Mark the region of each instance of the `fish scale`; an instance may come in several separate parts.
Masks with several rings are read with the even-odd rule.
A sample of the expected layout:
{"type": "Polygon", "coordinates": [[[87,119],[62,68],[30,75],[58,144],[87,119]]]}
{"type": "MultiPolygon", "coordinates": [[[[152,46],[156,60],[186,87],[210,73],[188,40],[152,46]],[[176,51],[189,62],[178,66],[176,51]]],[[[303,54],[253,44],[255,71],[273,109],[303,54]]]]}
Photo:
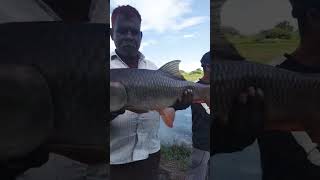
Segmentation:
{"type": "Polygon", "coordinates": [[[169,127],[173,127],[173,123],[175,115],[175,109],[171,107],[181,98],[184,92],[188,89],[193,90],[193,103],[202,103],[204,102],[208,105],[210,105],[210,85],[208,85],[186,81],[180,73],[179,66],[180,60],[175,60],[165,64],[157,70],[137,69],[128,68],[114,69],[110,69],[110,111],[112,112],[124,109],[139,113],[143,113],[154,110],[158,112],[165,124],[169,127]]]}
{"type": "Polygon", "coordinates": [[[133,106],[140,109],[155,109],[159,107],[163,108],[163,107],[167,105],[171,105],[181,96],[185,89],[189,88],[191,89],[195,89],[195,83],[187,81],[174,78],[160,71],[147,70],[143,69],[110,69],[110,81],[119,82],[125,85],[128,96],[128,102],[127,106],[133,106]],[[129,78],[122,78],[127,77],[129,78]]]}
{"type": "Polygon", "coordinates": [[[232,104],[233,99],[239,95],[239,93],[250,86],[254,86],[263,89],[267,108],[270,113],[277,111],[277,112],[281,111],[284,113],[290,113],[295,114],[300,113],[301,117],[304,113],[311,112],[308,108],[312,108],[315,110],[319,107],[320,93],[320,76],[316,75],[308,75],[274,67],[272,66],[249,62],[229,61],[213,61],[211,74],[212,78],[211,83],[214,87],[211,87],[211,94],[213,98],[212,106],[217,114],[224,116],[228,114],[233,103],[232,104]],[[300,112],[291,113],[295,110],[300,110],[300,112]]]}

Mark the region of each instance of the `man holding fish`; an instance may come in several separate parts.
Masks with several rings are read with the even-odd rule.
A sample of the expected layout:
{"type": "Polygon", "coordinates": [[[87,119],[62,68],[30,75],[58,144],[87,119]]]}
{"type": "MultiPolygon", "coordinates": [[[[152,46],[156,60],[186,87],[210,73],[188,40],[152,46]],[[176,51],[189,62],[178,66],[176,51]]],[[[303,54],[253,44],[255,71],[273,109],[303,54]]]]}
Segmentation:
{"type": "MultiPolygon", "coordinates": [[[[292,132],[272,131],[265,134],[258,139],[261,153],[261,157],[263,172],[263,180],[280,179],[320,179],[320,156],[318,144],[314,143],[310,138],[306,132],[300,131],[292,132]],[[276,145],[277,149],[273,149],[276,145]]],[[[320,15],[320,2],[316,0],[290,0],[292,7],[292,16],[298,20],[298,24],[301,40],[297,49],[291,54],[285,54],[286,60],[277,67],[304,73],[320,73],[319,56],[320,58],[318,43],[319,45],[320,15]]],[[[310,118],[304,117],[304,121],[308,121],[310,118]]]]}
{"type": "MultiPolygon", "coordinates": [[[[192,115],[192,142],[193,146],[190,160],[191,160],[189,169],[186,180],[205,180],[207,176],[208,172],[208,162],[210,158],[210,126],[212,119],[210,115],[210,109],[207,104],[203,103],[199,104],[200,103],[195,103],[191,105],[192,115]]],[[[211,60],[210,51],[203,55],[201,61],[201,65],[203,69],[204,74],[202,78],[197,82],[204,84],[210,84],[210,78],[211,60]]]]}
{"type": "MultiPolygon", "coordinates": [[[[311,89],[309,86],[304,86],[304,84],[310,83],[310,77],[313,78],[311,82],[316,80],[313,75],[309,76],[305,73],[319,73],[319,53],[318,49],[319,39],[319,19],[320,15],[319,10],[320,5],[318,0],[290,0],[293,6],[292,15],[298,19],[299,29],[301,37],[301,41],[299,47],[290,55],[286,55],[286,60],[281,64],[279,69],[272,67],[269,68],[274,72],[268,71],[269,77],[277,77],[273,79],[268,79],[268,82],[277,81],[285,76],[291,74],[298,77],[294,82],[284,78],[281,84],[286,83],[286,86],[300,85],[301,89],[298,91],[297,96],[288,98],[294,100],[286,106],[289,107],[293,104],[297,106],[296,110],[282,107],[272,108],[267,113],[274,112],[278,113],[282,110],[283,115],[287,113],[282,119],[276,116],[280,114],[275,114],[274,119],[270,118],[264,125],[275,123],[274,125],[268,127],[260,128],[267,130],[278,130],[267,133],[259,137],[259,141],[262,157],[263,179],[319,179],[319,164],[320,160],[319,151],[316,143],[319,143],[318,124],[319,118],[316,114],[317,110],[306,111],[306,107],[314,105],[313,99],[316,99],[318,94],[317,88],[314,83],[311,89]],[[296,132],[292,134],[289,132],[282,132],[291,130],[306,130],[313,139],[311,140],[305,132],[296,132]],[[293,71],[301,72],[300,77],[293,71]],[[285,127],[280,121],[288,123],[285,127]],[[287,69],[292,71],[282,71],[283,69],[287,69]],[[296,125],[298,121],[300,124],[296,125]]],[[[278,99],[284,98],[289,94],[295,93],[298,88],[294,87],[284,91],[278,99]]],[[[270,93],[270,90],[266,85],[263,90],[266,90],[265,96],[266,104],[270,103],[275,96],[271,97],[266,93],[270,93]]],[[[251,70],[240,67],[246,63],[241,63],[234,67],[240,70],[236,76],[240,77],[242,72],[247,72],[251,70]]],[[[261,68],[254,76],[259,76],[266,72],[261,68]]],[[[269,114],[261,114],[260,121],[269,114]]],[[[220,141],[213,141],[215,147],[220,141]]],[[[218,135],[225,134],[222,130],[218,135]]],[[[223,149],[219,152],[229,152],[223,149]]],[[[277,90],[282,89],[277,85],[277,90]]],[[[210,131],[215,134],[217,131],[210,131]]],[[[260,82],[261,86],[265,84],[260,82]]],[[[217,136],[211,136],[216,139],[217,136]]],[[[260,110],[264,111],[265,107],[260,110]]],[[[229,64],[229,68],[233,65],[229,64]]],[[[264,78],[261,78],[257,83],[264,78]]]]}
{"type": "MultiPolygon", "coordinates": [[[[159,122],[160,116],[170,128],[173,124],[174,114],[175,110],[184,109],[188,107],[191,103],[205,103],[208,108],[210,105],[210,87],[208,84],[196,83],[185,81],[179,72],[178,65],[180,61],[173,61],[166,64],[157,70],[156,66],[151,62],[146,60],[138,50],[141,42],[142,34],[140,30],[141,18],[138,12],[133,8],[129,6],[123,6],[114,10],[112,16],[112,25],[111,36],[115,43],[116,49],[110,58],[110,109],[111,113],[110,122],[110,169],[111,179],[128,179],[128,177],[134,177],[140,179],[156,179],[160,156],[160,142],[158,136],[159,122]],[[192,95],[190,94],[188,89],[193,89],[192,95]],[[186,95],[181,97],[182,93],[187,93],[186,95]],[[182,98],[181,102],[177,101],[182,98]]],[[[239,128],[236,136],[230,129],[236,129],[239,121],[235,120],[235,123],[231,123],[228,127],[223,129],[224,133],[229,135],[229,140],[240,139],[239,135],[247,140],[246,142],[236,143],[236,141],[228,142],[223,139],[220,145],[218,140],[221,136],[214,136],[215,146],[215,154],[222,150],[234,151],[249,143],[252,143],[252,131],[258,128],[253,128],[249,131],[245,128],[239,128]]],[[[245,114],[247,109],[241,109],[232,119],[237,119],[239,113],[245,114]]],[[[244,108],[254,108],[251,104],[250,106],[244,108]]],[[[207,63],[204,63],[207,69],[207,63]]],[[[257,93],[253,92],[253,96],[257,93]]]]}
{"type": "MultiPolygon", "coordinates": [[[[158,170],[160,161],[160,149],[159,128],[160,114],[168,126],[172,127],[174,116],[174,110],[181,110],[187,108],[192,103],[193,97],[193,91],[186,87],[180,94],[178,99],[168,107],[161,106],[156,104],[155,108],[151,109],[145,109],[141,107],[148,102],[143,99],[148,94],[142,94],[137,104],[141,104],[140,108],[130,106],[130,100],[133,99],[129,91],[130,90],[134,91],[135,86],[129,89],[124,86],[126,82],[121,81],[121,78],[128,79],[135,76],[134,72],[126,74],[122,73],[124,69],[129,70],[154,70],[158,69],[151,61],[147,60],[139,50],[142,37],[142,33],[140,29],[141,25],[141,17],[138,10],[128,5],[126,6],[120,6],[113,10],[112,15],[112,22],[111,37],[115,44],[116,50],[110,55],[110,109],[111,113],[110,122],[110,171],[111,179],[144,179],[148,180],[157,179],[158,170]]],[[[175,67],[180,63],[176,61],[168,65],[168,67],[175,67]]],[[[141,81],[147,81],[148,75],[145,75],[141,81]]],[[[132,78],[128,83],[139,81],[132,78]]],[[[150,82],[151,86],[154,83],[150,82]]]]}

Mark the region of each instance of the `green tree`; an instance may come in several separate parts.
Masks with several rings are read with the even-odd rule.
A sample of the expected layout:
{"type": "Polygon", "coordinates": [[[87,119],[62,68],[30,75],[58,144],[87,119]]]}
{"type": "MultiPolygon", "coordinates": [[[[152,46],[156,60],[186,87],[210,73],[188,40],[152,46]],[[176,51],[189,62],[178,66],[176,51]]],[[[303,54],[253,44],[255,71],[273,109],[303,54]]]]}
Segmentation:
{"type": "Polygon", "coordinates": [[[293,36],[294,32],[294,28],[290,23],[289,21],[283,21],[277,24],[271,29],[267,30],[263,30],[259,32],[256,36],[256,40],[259,41],[263,41],[263,39],[291,39],[293,36]]]}
{"type": "Polygon", "coordinates": [[[200,68],[197,69],[189,73],[190,75],[193,74],[202,74],[202,69],[200,68]]]}
{"type": "Polygon", "coordinates": [[[281,23],[276,24],[274,28],[276,28],[292,33],[294,29],[294,27],[289,23],[291,22],[284,20],[286,21],[279,22],[281,23]]]}

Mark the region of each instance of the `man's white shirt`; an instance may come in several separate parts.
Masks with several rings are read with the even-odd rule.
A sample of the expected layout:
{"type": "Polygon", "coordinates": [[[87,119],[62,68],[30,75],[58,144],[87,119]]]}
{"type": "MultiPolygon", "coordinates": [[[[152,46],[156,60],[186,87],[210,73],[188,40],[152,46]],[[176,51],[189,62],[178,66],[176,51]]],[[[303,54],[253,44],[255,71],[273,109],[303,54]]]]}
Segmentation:
{"type": "MultiPolygon", "coordinates": [[[[128,163],[140,160],[147,159],[150,154],[160,151],[159,127],[160,125],[160,117],[159,113],[155,111],[151,111],[147,113],[139,114],[129,111],[125,111],[125,113],[118,116],[110,122],[110,164],[121,164],[128,163]]],[[[110,57],[110,69],[123,68],[129,68],[114,51],[110,57]]],[[[156,65],[150,61],[145,59],[144,55],[141,53],[139,53],[140,59],[139,57],[138,69],[149,69],[154,70],[158,69],[156,65]]]]}

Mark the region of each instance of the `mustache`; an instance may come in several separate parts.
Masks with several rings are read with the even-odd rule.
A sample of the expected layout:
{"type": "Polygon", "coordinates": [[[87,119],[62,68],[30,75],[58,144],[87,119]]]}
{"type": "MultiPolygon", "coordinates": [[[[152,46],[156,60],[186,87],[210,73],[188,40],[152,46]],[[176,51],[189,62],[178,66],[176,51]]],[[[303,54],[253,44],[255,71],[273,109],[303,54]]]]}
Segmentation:
{"type": "Polygon", "coordinates": [[[124,40],[124,42],[123,40],[121,44],[124,45],[137,46],[137,42],[133,41],[128,40],[130,41],[124,40]]]}

